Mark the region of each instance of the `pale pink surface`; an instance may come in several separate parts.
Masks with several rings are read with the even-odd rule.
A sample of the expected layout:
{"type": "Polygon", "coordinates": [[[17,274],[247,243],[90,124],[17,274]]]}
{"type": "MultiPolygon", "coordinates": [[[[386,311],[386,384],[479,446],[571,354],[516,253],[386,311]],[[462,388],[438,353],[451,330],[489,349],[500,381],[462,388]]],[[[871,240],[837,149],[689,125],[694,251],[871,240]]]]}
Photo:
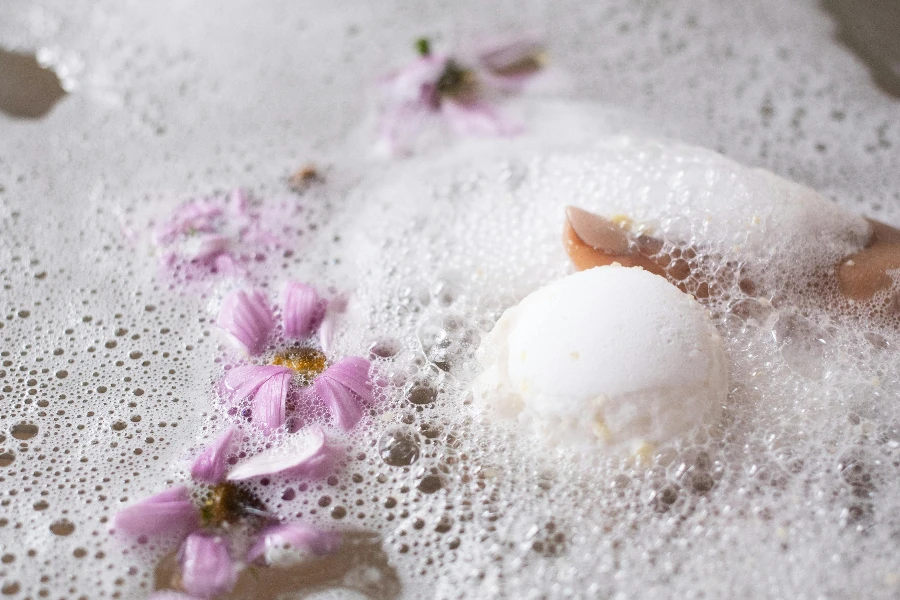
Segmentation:
{"type": "Polygon", "coordinates": [[[258,354],[264,350],[275,326],[274,319],[264,294],[258,290],[235,290],[223,300],[216,324],[228,333],[239,347],[252,356],[258,354]]]}
{"type": "Polygon", "coordinates": [[[186,592],[193,596],[208,599],[231,590],[235,585],[237,578],[237,569],[231,558],[227,540],[221,537],[197,533],[189,536],[185,541],[181,551],[182,584],[186,592]]]}
{"type": "Polygon", "coordinates": [[[196,480],[209,484],[214,485],[224,480],[227,469],[227,454],[235,435],[238,431],[237,427],[233,426],[226,430],[206,449],[200,454],[191,466],[191,476],[196,480]]]}
{"type": "Polygon", "coordinates": [[[297,433],[291,436],[280,446],[262,452],[236,465],[227,476],[229,481],[239,481],[261,476],[280,474],[312,478],[322,477],[330,472],[344,451],[344,447],[328,445],[324,431],[319,427],[313,427],[305,432],[297,433]]]}
{"type": "Polygon", "coordinates": [[[269,549],[288,547],[319,556],[330,555],[339,549],[341,542],[341,535],[337,532],[324,531],[308,525],[297,523],[272,526],[260,533],[259,538],[249,551],[247,557],[247,562],[252,562],[264,556],[269,549]]]}
{"type": "Polygon", "coordinates": [[[118,512],[114,519],[114,526],[116,530],[132,535],[185,535],[199,526],[198,514],[186,486],[177,486],[133,504],[118,512]]]}

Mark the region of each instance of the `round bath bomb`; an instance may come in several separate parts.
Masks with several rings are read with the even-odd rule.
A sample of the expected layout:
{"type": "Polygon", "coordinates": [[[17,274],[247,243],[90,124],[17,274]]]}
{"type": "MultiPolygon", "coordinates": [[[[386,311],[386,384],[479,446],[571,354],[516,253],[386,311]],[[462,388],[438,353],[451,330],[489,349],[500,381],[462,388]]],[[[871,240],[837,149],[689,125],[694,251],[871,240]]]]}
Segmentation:
{"type": "Polygon", "coordinates": [[[612,265],[581,271],[539,289],[505,312],[479,350],[478,358],[484,370],[474,383],[474,396],[485,406],[504,416],[516,418],[552,444],[564,444],[589,450],[604,447],[636,452],[646,445],[657,446],[681,437],[696,427],[717,421],[728,392],[727,362],[719,336],[705,309],[692,297],[682,292],[661,277],[642,270],[612,265]]]}

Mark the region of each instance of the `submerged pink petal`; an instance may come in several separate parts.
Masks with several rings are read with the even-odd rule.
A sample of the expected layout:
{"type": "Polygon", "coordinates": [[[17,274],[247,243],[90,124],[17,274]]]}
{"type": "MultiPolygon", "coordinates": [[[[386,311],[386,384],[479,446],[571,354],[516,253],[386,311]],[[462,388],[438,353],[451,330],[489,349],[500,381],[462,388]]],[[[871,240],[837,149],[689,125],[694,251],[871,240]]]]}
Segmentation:
{"type": "Polygon", "coordinates": [[[330,352],[336,326],[341,314],[346,310],[348,300],[344,294],[339,294],[329,301],[323,318],[319,327],[319,341],[323,352],[330,352]]]}
{"type": "Polygon", "coordinates": [[[272,526],[260,533],[259,538],[248,553],[247,562],[252,562],[262,557],[266,564],[284,566],[301,562],[310,555],[322,556],[334,553],[339,549],[342,539],[340,533],[331,531],[324,531],[308,525],[297,523],[272,526]]]}
{"type": "Polygon", "coordinates": [[[522,126],[503,115],[492,105],[486,102],[479,100],[464,103],[452,100],[446,100],[442,105],[442,112],[449,124],[457,133],[471,135],[504,136],[517,134],[521,132],[522,126]]]}
{"type": "Polygon", "coordinates": [[[226,430],[206,449],[200,455],[194,462],[191,468],[191,476],[196,480],[213,485],[223,481],[227,470],[227,454],[233,440],[234,436],[238,429],[233,426],[226,430]]]}
{"type": "Polygon", "coordinates": [[[114,526],[116,530],[132,535],[185,535],[199,526],[198,512],[190,498],[190,494],[185,486],[177,486],[129,506],[117,513],[114,519],[114,526]]]}
{"type": "Polygon", "coordinates": [[[250,365],[233,368],[225,374],[219,384],[220,393],[234,402],[250,400],[254,424],[268,433],[282,425],[286,417],[286,403],[293,371],[286,367],[271,365],[250,365]]]}
{"type": "Polygon", "coordinates": [[[186,539],[181,551],[182,587],[191,595],[206,599],[228,592],[234,587],[237,579],[237,569],[231,558],[227,541],[221,537],[197,533],[190,536],[186,539]]]}
{"type": "Polygon", "coordinates": [[[189,246],[188,257],[192,262],[204,263],[213,260],[220,255],[228,251],[230,245],[230,241],[228,237],[216,234],[203,234],[195,238],[189,246]]]}
{"type": "Polygon", "coordinates": [[[321,477],[331,472],[336,462],[343,453],[343,447],[327,445],[324,431],[319,427],[314,427],[306,432],[293,435],[282,445],[262,452],[236,465],[227,476],[229,481],[240,481],[255,477],[280,473],[296,476],[315,478],[321,477]]]}
{"type": "Polygon", "coordinates": [[[374,402],[374,397],[369,379],[369,371],[371,364],[368,360],[360,357],[344,357],[326,370],[314,381],[314,388],[317,396],[329,409],[337,425],[345,431],[353,428],[361,420],[363,413],[362,405],[374,402]]]}
{"type": "Polygon", "coordinates": [[[223,301],[216,324],[230,334],[236,343],[250,355],[256,355],[263,351],[275,325],[271,311],[263,293],[258,290],[236,290],[227,296],[223,301]]]}
{"type": "Polygon", "coordinates": [[[157,244],[168,245],[180,236],[192,233],[210,233],[215,231],[215,221],[222,213],[222,207],[214,202],[206,200],[196,200],[182,205],[174,210],[169,220],[155,231],[154,238],[157,244]]]}
{"type": "Polygon", "coordinates": [[[325,314],[326,304],[320,297],[316,289],[309,285],[297,282],[292,282],[287,284],[284,290],[282,307],[284,334],[287,339],[304,338],[312,334],[321,322],[325,314]]]}

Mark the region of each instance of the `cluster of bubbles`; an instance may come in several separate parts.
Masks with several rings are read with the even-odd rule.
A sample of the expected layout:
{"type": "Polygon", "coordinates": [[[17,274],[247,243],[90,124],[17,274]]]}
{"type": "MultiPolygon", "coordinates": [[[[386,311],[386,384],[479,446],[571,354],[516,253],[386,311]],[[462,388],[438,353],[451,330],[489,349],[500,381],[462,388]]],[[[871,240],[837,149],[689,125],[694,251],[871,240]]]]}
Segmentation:
{"type": "MultiPolygon", "coordinates": [[[[815,265],[829,264],[847,248],[836,244],[823,253],[802,238],[766,238],[778,223],[763,222],[762,235],[779,251],[761,258],[758,246],[738,251],[715,225],[745,214],[746,205],[698,210],[696,193],[710,176],[758,200],[763,188],[710,154],[651,144],[643,152],[617,150],[615,143],[592,144],[598,135],[626,130],[676,136],[807,183],[838,201],[842,209],[898,223],[896,109],[867,83],[868,74],[831,40],[829,18],[814,3],[726,5],[710,0],[690,7],[567,2],[556,7],[547,43],[562,67],[579,76],[570,94],[580,98],[631,107],[632,113],[584,102],[526,102],[520,108],[534,133],[511,144],[500,141],[391,165],[354,160],[370,142],[349,130],[365,106],[359,85],[407,54],[395,42],[437,28],[454,38],[449,14],[496,29],[547,22],[545,2],[429,4],[413,15],[402,4],[316,21],[304,6],[285,19],[277,2],[248,13],[240,3],[221,2],[214,14],[199,9],[192,39],[174,40],[167,11],[107,3],[103,10],[15,8],[0,31],[15,46],[69,46],[82,55],[82,84],[44,119],[12,127],[0,140],[0,598],[144,598],[173,567],[172,545],[109,534],[118,509],[187,479],[189,463],[233,416],[219,409],[214,385],[234,356],[213,323],[222,295],[237,285],[256,285],[274,297],[286,279],[308,281],[328,293],[353,292],[336,337],[334,355],[369,355],[374,362],[380,401],[342,442],[348,453],[334,475],[310,482],[279,476],[257,480],[250,489],[272,512],[346,534],[340,553],[301,570],[267,573],[272,589],[261,591],[243,579],[234,597],[271,597],[333,592],[337,597],[896,597],[900,490],[899,330],[876,313],[891,291],[851,315],[821,309],[834,299],[834,289],[818,288],[815,265]],[[501,312],[530,292],[572,271],[560,244],[567,203],[607,214],[624,213],[668,236],[663,250],[692,271],[691,289],[718,286],[709,310],[726,343],[733,385],[721,424],[641,458],[604,456],[577,459],[520,434],[511,423],[489,422],[469,402],[468,387],[478,370],[474,355],[501,312]],[[289,244],[253,265],[249,281],[203,280],[185,291],[161,273],[146,238],[149,222],[190,197],[247,185],[263,210],[267,202],[296,203],[277,231],[289,244]],[[281,182],[303,159],[327,154],[335,158],[323,186],[294,197],[281,182]],[[648,182],[652,174],[681,175],[681,194],[657,201],[648,182]],[[298,108],[296,74],[304,73],[304,105],[298,108]],[[769,269],[759,268],[775,255],[793,257],[769,269]],[[36,173],[34,164],[58,164],[54,172],[36,173]],[[270,48],[292,48],[273,63],[270,48]]],[[[248,427],[241,453],[279,442],[248,427]]]]}

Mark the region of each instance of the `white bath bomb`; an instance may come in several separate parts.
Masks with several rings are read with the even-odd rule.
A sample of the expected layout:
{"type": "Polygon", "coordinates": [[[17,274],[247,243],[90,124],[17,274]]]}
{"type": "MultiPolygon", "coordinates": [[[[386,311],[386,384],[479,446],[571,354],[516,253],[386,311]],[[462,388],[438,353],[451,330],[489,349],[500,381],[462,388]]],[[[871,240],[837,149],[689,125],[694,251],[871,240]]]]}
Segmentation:
{"type": "Polygon", "coordinates": [[[661,277],[639,269],[611,265],[578,272],[539,289],[505,312],[479,350],[478,357],[483,371],[472,386],[478,402],[504,416],[516,418],[552,444],[564,444],[589,450],[599,447],[635,452],[646,444],[657,446],[683,436],[699,425],[716,422],[728,393],[727,363],[720,338],[704,307],[661,277]]]}

